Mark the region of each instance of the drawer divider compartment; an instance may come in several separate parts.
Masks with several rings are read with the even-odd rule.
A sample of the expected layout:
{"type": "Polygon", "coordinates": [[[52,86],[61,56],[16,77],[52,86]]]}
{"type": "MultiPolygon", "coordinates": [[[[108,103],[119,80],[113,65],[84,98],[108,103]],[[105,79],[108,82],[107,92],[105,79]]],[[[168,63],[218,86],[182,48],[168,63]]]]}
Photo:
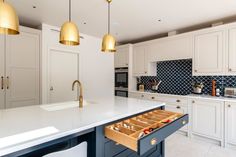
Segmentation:
{"type": "Polygon", "coordinates": [[[157,110],[151,111],[122,121],[105,127],[105,136],[111,140],[120,144],[134,151],[138,152],[139,155],[143,155],[149,150],[162,141],[167,137],[188,123],[188,115],[184,115],[177,113],[161,110],[157,110]]]}

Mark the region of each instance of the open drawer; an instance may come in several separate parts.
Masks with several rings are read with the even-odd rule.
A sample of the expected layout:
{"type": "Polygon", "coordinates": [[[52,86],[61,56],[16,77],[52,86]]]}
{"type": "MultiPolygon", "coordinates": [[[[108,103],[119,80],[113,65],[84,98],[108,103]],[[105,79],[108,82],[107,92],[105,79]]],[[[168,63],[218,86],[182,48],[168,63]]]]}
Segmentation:
{"type": "Polygon", "coordinates": [[[168,111],[157,109],[159,110],[155,110],[124,120],[116,123],[105,127],[105,136],[110,139],[136,152],[140,155],[144,154],[158,144],[163,141],[167,137],[175,132],[188,123],[188,115],[185,115],[168,111]]]}

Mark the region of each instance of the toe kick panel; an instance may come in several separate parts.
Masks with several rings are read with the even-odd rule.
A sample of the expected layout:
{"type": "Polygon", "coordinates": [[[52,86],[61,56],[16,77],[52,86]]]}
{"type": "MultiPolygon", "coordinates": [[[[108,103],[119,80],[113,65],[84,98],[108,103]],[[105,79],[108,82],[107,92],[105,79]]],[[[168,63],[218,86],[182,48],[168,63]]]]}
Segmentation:
{"type": "Polygon", "coordinates": [[[187,114],[185,115],[168,111],[158,109],[127,119],[105,127],[105,136],[109,139],[130,149],[137,152],[139,155],[143,155],[148,151],[167,138],[167,137],[175,132],[188,123],[189,118],[187,114]]]}

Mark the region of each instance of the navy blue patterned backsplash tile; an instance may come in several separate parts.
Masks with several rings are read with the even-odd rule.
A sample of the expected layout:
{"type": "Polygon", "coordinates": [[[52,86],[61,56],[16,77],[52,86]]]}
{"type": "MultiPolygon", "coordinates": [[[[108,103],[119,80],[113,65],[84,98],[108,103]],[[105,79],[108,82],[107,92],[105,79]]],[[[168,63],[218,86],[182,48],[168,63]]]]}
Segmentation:
{"type": "Polygon", "coordinates": [[[182,95],[186,95],[191,93],[192,91],[192,83],[195,82],[203,82],[205,87],[204,86],[203,93],[206,94],[210,94],[211,92],[211,84],[212,80],[216,80],[217,84],[217,87],[221,90],[221,95],[225,94],[223,92],[225,87],[236,87],[236,76],[192,76],[192,62],[191,58],[186,60],[180,60],[168,61],[158,62],[157,65],[157,76],[145,76],[141,77],[141,82],[145,84],[146,91],[147,90],[151,90],[151,88],[150,81],[154,79],[158,81],[162,81],[157,92],[160,93],[171,94],[182,95]]]}

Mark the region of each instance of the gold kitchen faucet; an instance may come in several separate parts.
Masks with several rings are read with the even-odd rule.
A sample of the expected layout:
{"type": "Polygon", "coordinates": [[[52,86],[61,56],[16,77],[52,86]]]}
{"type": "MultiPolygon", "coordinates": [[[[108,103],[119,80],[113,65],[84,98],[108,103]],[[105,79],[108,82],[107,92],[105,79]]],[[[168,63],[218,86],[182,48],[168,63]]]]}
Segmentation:
{"type": "Polygon", "coordinates": [[[83,108],[83,90],[81,82],[79,80],[75,80],[72,85],[72,91],[74,91],[75,85],[77,82],[78,84],[79,90],[79,94],[77,94],[77,101],[79,101],[79,108],[83,108]]]}

